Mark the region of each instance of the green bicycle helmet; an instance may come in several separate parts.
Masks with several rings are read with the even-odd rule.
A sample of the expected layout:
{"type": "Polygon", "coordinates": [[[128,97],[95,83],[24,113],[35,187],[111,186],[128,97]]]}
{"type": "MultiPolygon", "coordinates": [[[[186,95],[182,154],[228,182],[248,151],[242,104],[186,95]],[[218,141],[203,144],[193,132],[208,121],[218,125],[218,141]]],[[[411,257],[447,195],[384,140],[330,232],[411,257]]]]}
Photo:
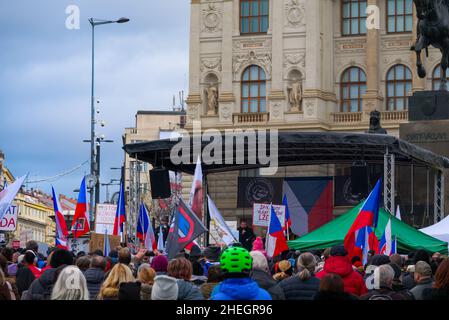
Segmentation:
{"type": "Polygon", "coordinates": [[[249,252],[245,249],[241,247],[230,247],[223,252],[220,258],[220,267],[223,274],[226,278],[239,277],[248,277],[252,267],[252,258],[249,252]]]}

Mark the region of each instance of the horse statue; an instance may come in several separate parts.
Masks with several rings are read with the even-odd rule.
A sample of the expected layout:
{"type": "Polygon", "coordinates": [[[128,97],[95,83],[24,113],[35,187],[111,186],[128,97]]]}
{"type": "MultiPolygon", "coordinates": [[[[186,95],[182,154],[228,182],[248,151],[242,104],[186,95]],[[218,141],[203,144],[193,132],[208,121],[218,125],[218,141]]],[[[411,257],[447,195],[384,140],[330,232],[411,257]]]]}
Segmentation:
{"type": "Polygon", "coordinates": [[[416,7],[418,20],[417,31],[417,41],[411,48],[411,50],[416,52],[417,60],[417,67],[419,78],[426,78],[426,71],[422,65],[421,54],[422,49],[426,51],[426,55],[428,58],[428,47],[431,45],[440,50],[442,54],[441,63],[441,79],[440,90],[446,90],[447,88],[446,72],[449,62],[449,0],[413,0],[416,7]]]}

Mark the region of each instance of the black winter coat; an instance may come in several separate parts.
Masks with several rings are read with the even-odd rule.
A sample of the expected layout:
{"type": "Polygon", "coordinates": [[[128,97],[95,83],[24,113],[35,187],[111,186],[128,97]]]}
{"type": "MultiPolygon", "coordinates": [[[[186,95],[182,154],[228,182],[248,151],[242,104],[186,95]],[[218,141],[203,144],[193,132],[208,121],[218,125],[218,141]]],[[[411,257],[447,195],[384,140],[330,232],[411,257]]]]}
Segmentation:
{"type": "Polygon", "coordinates": [[[22,297],[22,300],[50,300],[52,291],[55,281],[55,273],[57,269],[52,268],[45,271],[38,279],[34,280],[29,289],[24,294],[22,297]]]}
{"type": "Polygon", "coordinates": [[[286,300],[312,300],[315,295],[319,290],[320,283],[320,279],[317,278],[313,275],[312,277],[306,280],[302,280],[297,276],[293,276],[280,282],[279,285],[282,289],[284,293],[286,300]]]}
{"type": "Polygon", "coordinates": [[[423,292],[423,299],[426,300],[449,300],[449,289],[439,289],[431,288],[433,289],[428,288],[430,289],[425,289],[423,292]]]}
{"type": "Polygon", "coordinates": [[[105,272],[102,270],[98,268],[90,268],[85,271],[84,275],[86,279],[90,300],[95,300],[98,293],[105,278],[105,272]]]}
{"type": "Polygon", "coordinates": [[[251,278],[258,284],[260,288],[265,289],[271,296],[273,300],[284,300],[285,298],[283,290],[279,287],[277,282],[271,277],[271,275],[264,271],[259,269],[253,269],[250,275],[251,278]]]}
{"type": "Polygon", "coordinates": [[[22,267],[18,269],[16,276],[16,283],[19,294],[20,297],[24,291],[28,290],[35,279],[35,277],[31,270],[27,267],[22,267]]]}

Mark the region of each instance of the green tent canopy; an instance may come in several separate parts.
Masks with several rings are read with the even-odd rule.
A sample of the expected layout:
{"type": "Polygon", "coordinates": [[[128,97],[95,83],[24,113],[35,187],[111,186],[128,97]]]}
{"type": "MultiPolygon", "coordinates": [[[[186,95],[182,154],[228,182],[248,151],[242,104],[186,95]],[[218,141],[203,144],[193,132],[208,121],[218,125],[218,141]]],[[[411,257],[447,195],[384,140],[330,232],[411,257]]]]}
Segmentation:
{"type": "MultiPolygon", "coordinates": [[[[380,208],[379,215],[378,226],[375,231],[377,237],[380,240],[390,217],[392,220],[392,234],[397,237],[398,250],[401,252],[409,252],[419,249],[423,249],[432,253],[439,252],[442,254],[448,254],[448,243],[441,241],[423,233],[410,226],[386,212],[384,209],[380,208]]],[[[354,221],[363,203],[361,203],[344,214],[319,228],[295,240],[288,241],[289,248],[303,251],[308,250],[322,249],[329,248],[333,246],[343,244],[344,238],[354,221]]]]}

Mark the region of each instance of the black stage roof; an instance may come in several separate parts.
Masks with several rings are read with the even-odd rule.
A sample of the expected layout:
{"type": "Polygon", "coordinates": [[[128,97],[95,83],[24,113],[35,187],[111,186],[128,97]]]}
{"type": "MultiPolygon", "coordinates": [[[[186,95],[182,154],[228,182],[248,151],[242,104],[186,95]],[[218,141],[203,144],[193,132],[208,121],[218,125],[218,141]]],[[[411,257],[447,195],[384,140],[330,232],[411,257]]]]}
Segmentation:
{"type": "MultiPolygon", "coordinates": [[[[395,156],[396,165],[409,165],[413,164],[438,169],[449,168],[449,159],[428,150],[389,135],[352,133],[320,132],[284,132],[278,132],[278,166],[310,165],[315,164],[349,164],[361,159],[369,163],[383,163],[386,150],[395,156]]],[[[171,148],[182,139],[178,137],[177,141],[161,140],[124,145],[124,150],[133,158],[151,163],[156,166],[160,165],[162,160],[163,166],[170,170],[194,174],[196,160],[193,155],[193,148],[190,147],[190,163],[175,165],[170,159],[171,148]]],[[[235,153],[227,156],[223,145],[221,158],[223,164],[207,164],[203,162],[202,167],[204,174],[264,167],[261,163],[248,164],[246,159],[244,164],[235,164],[233,160],[235,153]],[[225,164],[227,160],[234,164],[225,164]]],[[[257,143],[248,144],[248,139],[244,139],[245,150],[251,154],[257,152],[257,143]]],[[[267,147],[267,152],[269,155],[269,140],[270,134],[268,130],[265,139],[267,147]]],[[[244,138],[247,133],[234,133],[235,137],[244,138]]],[[[202,149],[211,142],[202,142],[202,149]]],[[[191,147],[194,136],[189,143],[191,147]]],[[[222,142],[226,137],[222,135],[222,142]]],[[[259,136],[255,140],[259,142],[259,136]]]]}

